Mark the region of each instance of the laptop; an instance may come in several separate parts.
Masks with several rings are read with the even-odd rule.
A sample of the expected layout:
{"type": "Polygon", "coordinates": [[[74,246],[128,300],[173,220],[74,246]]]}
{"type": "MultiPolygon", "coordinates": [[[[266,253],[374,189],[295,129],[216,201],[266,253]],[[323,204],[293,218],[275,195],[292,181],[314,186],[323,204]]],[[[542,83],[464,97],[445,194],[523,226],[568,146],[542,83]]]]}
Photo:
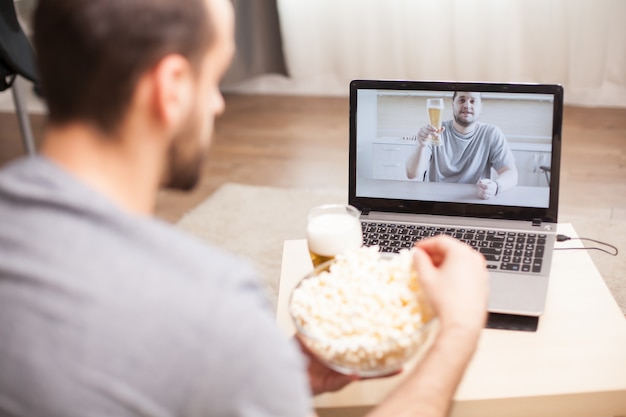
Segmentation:
{"type": "MultiPolygon", "coordinates": [[[[558,205],[563,101],[563,89],[560,85],[533,84],[375,80],[353,80],[350,87],[349,203],[360,210],[365,245],[378,245],[381,251],[394,252],[410,247],[418,240],[439,234],[446,234],[465,241],[486,257],[490,279],[489,312],[507,315],[539,317],[544,310],[556,233],[558,205]],[[431,124],[427,106],[434,97],[445,125],[456,136],[446,149],[446,134],[439,135],[443,143],[437,146],[427,142],[424,148],[430,148],[422,164],[426,171],[409,176],[407,160],[416,153],[420,143],[418,135],[421,128],[431,124]],[[475,166],[460,163],[457,156],[441,156],[446,152],[462,152],[452,145],[456,141],[462,146],[477,138],[486,141],[494,135],[501,139],[489,139],[487,169],[483,165],[480,181],[487,179],[496,183],[496,195],[479,195],[477,185],[468,173],[475,166]],[[463,124],[455,125],[453,99],[457,91],[458,103],[471,100],[474,107],[479,95],[480,109],[473,108],[469,114],[485,125],[479,136],[462,132],[463,124]],[[466,172],[449,173],[449,169],[441,165],[441,158],[452,160],[452,168],[466,172]],[[517,179],[511,185],[511,177],[504,181],[504,171],[517,170],[517,179]]],[[[469,125],[460,110],[456,117],[462,123],[469,125]]],[[[469,145],[461,151],[473,155],[469,145]]]]}

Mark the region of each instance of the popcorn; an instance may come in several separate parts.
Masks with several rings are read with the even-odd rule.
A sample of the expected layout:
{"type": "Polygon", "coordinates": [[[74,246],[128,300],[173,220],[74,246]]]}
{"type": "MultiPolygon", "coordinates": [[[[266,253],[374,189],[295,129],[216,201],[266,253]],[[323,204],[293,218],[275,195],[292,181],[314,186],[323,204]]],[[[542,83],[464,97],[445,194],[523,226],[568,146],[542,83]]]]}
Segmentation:
{"type": "Polygon", "coordinates": [[[400,368],[405,361],[413,355],[424,341],[426,335],[421,330],[430,317],[420,304],[419,287],[416,272],[413,267],[412,252],[403,249],[398,255],[383,258],[376,247],[363,247],[336,257],[329,270],[308,277],[301,282],[292,294],[290,305],[291,313],[306,345],[339,371],[369,375],[391,372],[400,368]]]}

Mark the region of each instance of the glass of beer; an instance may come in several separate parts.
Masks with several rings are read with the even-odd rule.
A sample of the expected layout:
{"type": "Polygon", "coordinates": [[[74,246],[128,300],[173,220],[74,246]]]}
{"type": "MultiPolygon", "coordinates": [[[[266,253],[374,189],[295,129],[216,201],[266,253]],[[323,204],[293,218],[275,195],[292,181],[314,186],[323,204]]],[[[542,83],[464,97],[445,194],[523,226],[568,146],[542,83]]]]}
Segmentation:
{"type": "Polygon", "coordinates": [[[308,247],[313,264],[315,267],[329,260],[333,259],[336,255],[352,249],[357,249],[362,246],[363,241],[359,210],[352,206],[344,204],[328,204],[315,207],[308,213],[306,232],[308,247]]]}
{"type": "MultiPolygon", "coordinates": [[[[442,98],[431,98],[427,100],[427,110],[430,123],[439,133],[441,132],[444,107],[444,103],[442,98]]],[[[442,144],[440,136],[436,136],[430,135],[430,138],[433,144],[438,146],[442,144]]]]}

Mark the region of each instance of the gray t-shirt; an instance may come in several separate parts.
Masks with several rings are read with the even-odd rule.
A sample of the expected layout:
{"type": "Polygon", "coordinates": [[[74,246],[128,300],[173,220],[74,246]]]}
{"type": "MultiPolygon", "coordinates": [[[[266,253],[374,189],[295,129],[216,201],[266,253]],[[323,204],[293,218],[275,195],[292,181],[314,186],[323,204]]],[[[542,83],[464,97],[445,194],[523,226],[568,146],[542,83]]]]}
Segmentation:
{"type": "Polygon", "coordinates": [[[474,131],[466,135],[462,135],[453,128],[452,119],[443,123],[445,129],[442,135],[442,146],[428,146],[431,151],[430,166],[425,175],[425,180],[433,182],[447,182],[475,184],[481,179],[490,179],[492,167],[497,171],[506,166],[511,168],[515,167],[515,160],[503,132],[496,126],[482,123],[478,123],[474,131]]]}
{"type": "Polygon", "coordinates": [[[304,362],[294,342],[288,340],[277,327],[270,305],[260,289],[255,271],[234,256],[199,242],[163,222],[127,213],[42,156],[17,161],[0,171],[0,416],[56,417],[137,416],[147,417],[202,416],[302,416],[310,414],[312,407],[304,362]]]}

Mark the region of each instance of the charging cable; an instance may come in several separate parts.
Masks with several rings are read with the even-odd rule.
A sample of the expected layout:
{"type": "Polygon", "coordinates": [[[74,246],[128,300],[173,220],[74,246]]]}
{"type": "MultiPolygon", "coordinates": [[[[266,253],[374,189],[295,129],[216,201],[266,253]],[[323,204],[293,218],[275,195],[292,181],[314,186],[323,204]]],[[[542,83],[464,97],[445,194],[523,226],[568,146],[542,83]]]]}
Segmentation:
{"type": "Polygon", "coordinates": [[[572,238],[568,236],[561,234],[557,234],[557,242],[564,242],[570,240],[588,241],[593,242],[597,244],[605,246],[612,249],[612,252],[604,248],[595,246],[586,247],[578,248],[555,248],[555,250],[598,250],[606,253],[612,256],[617,256],[619,252],[617,247],[611,244],[593,239],[581,237],[582,238],[572,238]]]}

